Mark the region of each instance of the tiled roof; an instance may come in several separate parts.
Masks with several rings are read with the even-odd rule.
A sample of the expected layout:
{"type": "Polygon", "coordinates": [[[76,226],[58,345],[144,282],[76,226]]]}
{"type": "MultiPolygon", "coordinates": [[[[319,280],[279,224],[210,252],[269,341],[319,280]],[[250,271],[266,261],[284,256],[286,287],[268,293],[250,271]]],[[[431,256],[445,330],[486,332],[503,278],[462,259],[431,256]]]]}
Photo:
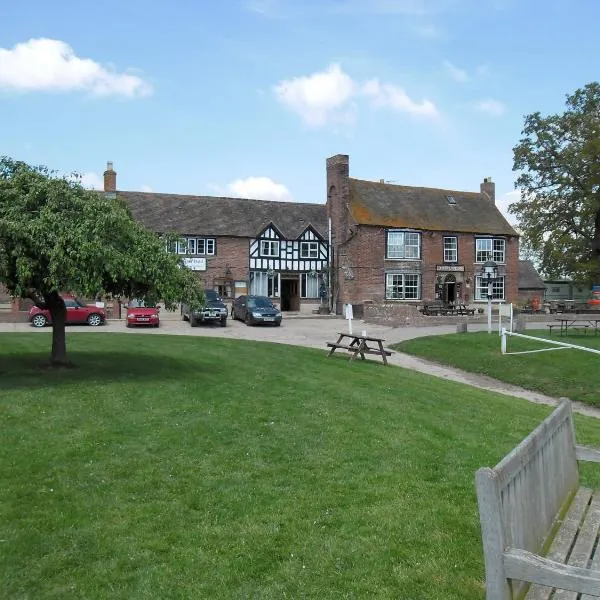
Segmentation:
{"type": "Polygon", "coordinates": [[[544,290],[545,286],[544,282],[530,260],[519,260],[518,267],[518,289],[537,289],[544,290]]]}
{"type": "Polygon", "coordinates": [[[397,185],[354,179],[350,179],[350,208],[353,218],[358,224],[417,229],[516,236],[517,234],[490,199],[479,193],[397,185]],[[447,196],[454,198],[455,204],[448,202],[447,196]]]}
{"type": "Polygon", "coordinates": [[[247,237],[254,238],[271,222],[286,239],[297,239],[309,225],[324,239],[327,239],[327,218],[325,205],[293,202],[282,202],[236,198],[119,191],[116,195],[127,203],[134,218],[155,232],[174,232],[183,235],[247,237]]]}

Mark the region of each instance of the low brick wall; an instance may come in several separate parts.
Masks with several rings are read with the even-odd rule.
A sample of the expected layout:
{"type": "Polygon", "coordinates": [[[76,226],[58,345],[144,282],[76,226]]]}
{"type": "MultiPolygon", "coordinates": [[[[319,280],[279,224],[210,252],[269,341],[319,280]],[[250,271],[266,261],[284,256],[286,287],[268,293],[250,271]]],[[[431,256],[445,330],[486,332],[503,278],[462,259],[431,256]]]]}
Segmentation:
{"type": "MultiPolygon", "coordinates": [[[[482,314],[476,314],[472,316],[460,315],[434,316],[427,316],[418,311],[418,306],[410,305],[365,303],[364,307],[363,320],[368,323],[397,327],[409,326],[414,327],[425,326],[448,325],[460,323],[487,323],[487,310],[482,314]]],[[[535,314],[518,314],[527,322],[545,322],[553,320],[555,316],[543,313],[535,314]]],[[[495,325],[497,326],[498,314],[496,310],[491,315],[495,325]]]]}

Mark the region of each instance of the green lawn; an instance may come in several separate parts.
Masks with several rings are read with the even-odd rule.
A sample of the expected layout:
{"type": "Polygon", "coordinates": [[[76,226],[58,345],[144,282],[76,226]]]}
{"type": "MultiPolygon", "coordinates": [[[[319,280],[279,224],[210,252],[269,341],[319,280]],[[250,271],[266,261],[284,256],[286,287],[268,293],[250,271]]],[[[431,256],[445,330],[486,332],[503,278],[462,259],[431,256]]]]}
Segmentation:
{"type": "MultiPolygon", "coordinates": [[[[45,369],[50,335],[38,333],[0,335],[0,417],[3,423],[0,450],[0,597],[12,599],[296,599],[482,599],[483,566],[473,477],[478,466],[494,464],[548,413],[551,409],[376,363],[326,357],[325,351],[262,343],[179,336],[96,333],[69,334],[69,345],[76,368],[57,371],[45,369]]],[[[580,442],[599,445],[600,422],[577,416],[580,442]]],[[[600,469],[584,471],[585,483],[600,486],[600,469]]]]}
{"type": "MultiPolygon", "coordinates": [[[[503,381],[555,397],[563,396],[600,408],[600,355],[573,349],[547,351],[530,354],[501,355],[499,333],[476,332],[472,333],[423,337],[403,342],[392,346],[396,350],[476,373],[484,374],[503,381]]],[[[600,336],[577,334],[561,337],[555,334],[550,339],[600,350],[600,336]]],[[[514,352],[552,347],[543,341],[538,342],[516,337],[508,337],[507,352],[514,352]]],[[[531,331],[526,334],[546,338],[547,331],[531,331]]]]}

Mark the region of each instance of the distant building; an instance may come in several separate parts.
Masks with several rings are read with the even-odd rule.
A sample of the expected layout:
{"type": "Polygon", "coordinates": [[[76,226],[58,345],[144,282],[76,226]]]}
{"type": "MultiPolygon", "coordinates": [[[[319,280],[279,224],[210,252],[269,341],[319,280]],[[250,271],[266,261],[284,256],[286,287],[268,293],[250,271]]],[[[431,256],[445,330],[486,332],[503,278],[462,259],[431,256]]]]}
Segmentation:
{"type": "Polygon", "coordinates": [[[539,304],[545,297],[546,286],[543,280],[537,271],[532,261],[528,260],[519,260],[518,269],[519,276],[518,293],[518,302],[521,304],[532,302],[535,298],[539,304]]]}

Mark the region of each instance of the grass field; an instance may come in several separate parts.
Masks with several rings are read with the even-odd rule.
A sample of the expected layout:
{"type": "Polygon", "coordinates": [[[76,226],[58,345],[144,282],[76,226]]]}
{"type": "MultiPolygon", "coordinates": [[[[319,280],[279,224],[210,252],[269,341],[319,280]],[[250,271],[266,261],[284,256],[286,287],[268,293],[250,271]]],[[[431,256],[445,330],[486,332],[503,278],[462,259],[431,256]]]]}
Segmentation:
{"type": "MultiPolygon", "coordinates": [[[[325,351],[253,342],[191,337],[77,333],[68,340],[75,369],[52,371],[44,367],[51,337],[45,333],[0,334],[0,417],[3,423],[0,450],[0,597],[10,599],[336,599],[482,599],[483,565],[473,477],[478,466],[493,465],[551,410],[379,363],[325,357],[325,351]]],[[[600,445],[600,422],[576,416],[580,443],[600,445]]],[[[586,484],[600,486],[600,469],[583,471],[586,484]]]]}
{"type": "MultiPolygon", "coordinates": [[[[477,332],[473,333],[423,337],[393,345],[394,349],[471,372],[484,374],[503,381],[555,397],[562,396],[600,408],[600,355],[573,349],[569,349],[518,355],[501,355],[498,333],[477,332]]],[[[550,339],[600,350],[600,336],[576,334],[562,337],[555,335],[550,339]]],[[[509,336],[507,352],[548,348],[549,344],[509,336]]],[[[528,330],[526,334],[546,338],[548,332],[539,330],[528,330]]]]}

